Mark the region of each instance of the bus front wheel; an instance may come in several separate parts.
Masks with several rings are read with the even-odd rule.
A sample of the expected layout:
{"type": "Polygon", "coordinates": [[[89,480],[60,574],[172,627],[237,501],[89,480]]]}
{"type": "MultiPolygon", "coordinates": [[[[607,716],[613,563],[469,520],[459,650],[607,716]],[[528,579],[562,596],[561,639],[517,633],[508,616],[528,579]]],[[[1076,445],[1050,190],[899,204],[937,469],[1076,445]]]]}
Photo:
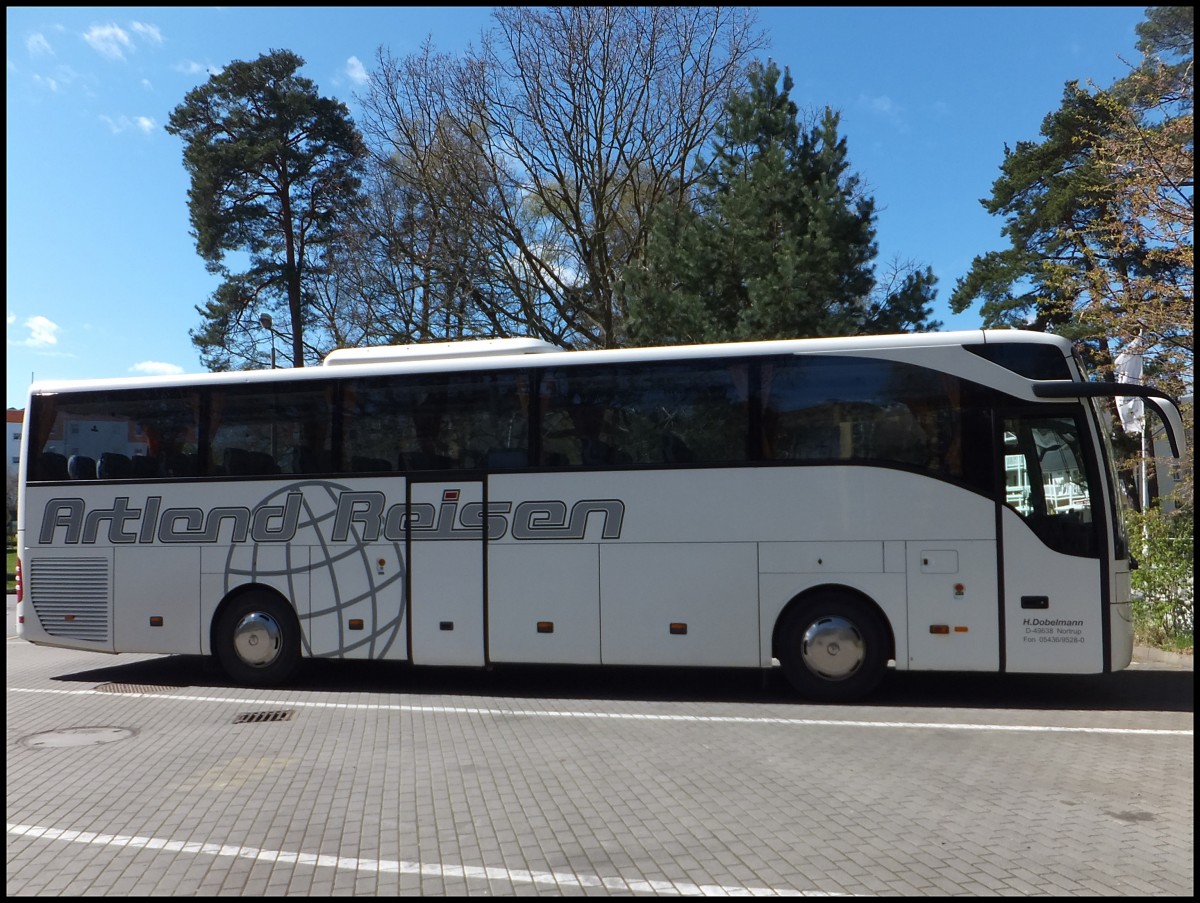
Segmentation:
{"type": "Polygon", "coordinates": [[[261,592],[250,592],[233,599],[220,614],[214,635],[214,649],[217,659],[228,676],[237,683],[255,686],[275,686],[285,681],[292,673],[300,657],[298,623],[290,606],[276,596],[261,592]]]}
{"type": "Polygon", "coordinates": [[[880,617],[868,603],[846,595],[831,593],[805,600],[788,613],[780,629],[779,657],[788,681],[803,697],[820,702],[846,702],[859,699],[869,694],[884,676],[889,658],[886,629],[880,617]]]}

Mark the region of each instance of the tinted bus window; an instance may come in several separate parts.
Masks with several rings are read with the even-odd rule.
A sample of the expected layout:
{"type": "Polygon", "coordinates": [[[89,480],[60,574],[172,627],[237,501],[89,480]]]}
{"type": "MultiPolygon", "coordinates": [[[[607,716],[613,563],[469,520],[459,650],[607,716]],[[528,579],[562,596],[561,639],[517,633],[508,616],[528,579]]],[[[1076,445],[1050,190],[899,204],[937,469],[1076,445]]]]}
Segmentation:
{"type": "Polygon", "coordinates": [[[1018,513],[1047,546],[1065,554],[1093,557],[1100,551],[1092,501],[1092,492],[1088,462],[1082,438],[1086,433],[1073,416],[1052,417],[1032,410],[1027,416],[1004,418],[1003,435],[1006,483],[1006,504],[1018,513]]]}
{"type": "Polygon", "coordinates": [[[1053,379],[1070,379],[1072,375],[1070,367],[1062,352],[1057,348],[1044,345],[1016,343],[1000,343],[996,344],[978,344],[964,345],[965,349],[1030,379],[1046,380],[1053,379]]]}
{"type": "Polygon", "coordinates": [[[205,472],[210,475],[257,476],[329,472],[335,468],[332,458],[332,382],[217,388],[210,393],[209,444],[205,472]]]}
{"type": "Polygon", "coordinates": [[[194,389],[158,389],[37,396],[33,401],[30,422],[28,477],[30,481],[142,478],[192,476],[196,474],[199,437],[199,393],[194,389]]]}
{"type": "Polygon", "coordinates": [[[619,366],[564,368],[542,373],[540,387],[542,460],[546,466],[581,466],[670,465],[735,463],[748,460],[749,419],[747,363],[716,361],[635,364],[619,366]]]}
{"type": "Polygon", "coordinates": [[[890,361],[813,355],[778,359],[762,365],[763,429],[764,455],[771,460],[817,463],[852,462],[904,466],[959,480],[965,479],[963,413],[966,385],[959,379],[929,369],[890,361]]]}
{"type": "Polygon", "coordinates": [[[344,440],[343,459],[349,471],[400,471],[411,472],[485,468],[523,467],[528,464],[529,430],[529,378],[522,370],[494,373],[374,378],[359,380],[345,386],[342,429],[344,440]]]}

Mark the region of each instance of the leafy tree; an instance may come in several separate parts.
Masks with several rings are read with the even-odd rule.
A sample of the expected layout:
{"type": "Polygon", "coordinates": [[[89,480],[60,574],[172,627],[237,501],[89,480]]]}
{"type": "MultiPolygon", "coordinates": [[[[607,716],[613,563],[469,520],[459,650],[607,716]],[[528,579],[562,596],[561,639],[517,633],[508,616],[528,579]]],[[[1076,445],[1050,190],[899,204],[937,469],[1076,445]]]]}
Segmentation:
{"type": "MultiPolygon", "coordinates": [[[[1080,306],[1080,319],[1125,348],[1136,348],[1144,354],[1146,380],[1177,396],[1194,393],[1194,91],[1193,58],[1194,10],[1190,7],[1158,7],[1147,10],[1147,20],[1138,27],[1143,58],[1138,68],[1107,92],[1097,92],[1098,101],[1110,111],[1111,129],[1095,136],[1095,161],[1111,188],[1113,203],[1105,207],[1091,229],[1104,243],[1126,255],[1136,249],[1144,254],[1145,265],[1139,268],[1109,267],[1096,258],[1081,274],[1063,273],[1064,282],[1077,285],[1087,303],[1080,306]]],[[[1190,521],[1194,513],[1194,469],[1184,461],[1171,500],[1178,509],[1176,516],[1190,521]]],[[[1183,405],[1185,425],[1193,427],[1194,405],[1183,405]]],[[[1191,551],[1191,529],[1186,533],[1186,548],[1191,551]]]]}
{"type": "Polygon", "coordinates": [[[933,329],[939,324],[928,322],[934,281],[931,271],[895,264],[882,284],[876,281],[872,262],[876,255],[874,201],[865,195],[857,176],[850,173],[845,139],[838,135],[839,116],[829,109],[809,129],[802,129],[790,93],[793,79],[786,73],[780,90],[777,65],[751,66],[746,90],[731,96],[717,134],[714,159],[703,167],[692,204],[662,209],[643,264],[631,266],[624,274],[632,337],[639,343],[710,342],[933,329]]]}
{"type": "MultiPolygon", "coordinates": [[[[1071,267],[1080,272],[1087,264],[1088,227],[1109,199],[1110,190],[1094,163],[1093,138],[1096,128],[1106,128],[1107,112],[1073,81],[1064,90],[1062,107],[1042,120],[1042,142],[1021,141],[1014,148],[1005,147],[1001,175],[992,186],[992,197],[980,201],[990,214],[1008,217],[1002,233],[1010,240],[1010,247],[975,258],[969,273],[958,281],[950,300],[951,307],[957,314],[979,301],[985,327],[1023,327],[1062,332],[1072,321],[1078,293],[1059,279],[1062,268],[1071,267]]],[[[1096,251],[1107,256],[1110,250],[1100,247],[1096,251]]]]}
{"type": "Polygon", "coordinates": [[[324,250],[331,241],[340,217],[356,206],[365,146],[343,103],[319,96],[314,82],[297,74],[305,61],[293,52],[276,50],[251,62],[236,61],[187,94],[172,112],[165,130],[184,139],[184,165],[191,177],[189,212],[197,249],[211,272],[225,278],[208,302],[199,308],[203,326],[191,333],[206,365],[217,370],[229,369],[235,361],[249,365],[263,362],[262,342],[275,340],[259,326],[261,313],[270,313],[277,330],[290,338],[290,362],[297,367],[318,356],[321,350],[305,338],[315,302],[313,279],[322,273],[324,250]],[[225,263],[230,251],[246,255],[246,271],[233,274],[225,263]]]}
{"type": "Polygon", "coordinates": [[[1165,512],[1159,507],[1154,506],[1143,512],[1132,515],[1129,524],[1130,534],[1136,543],[1137,554],[1144,564],[1131,573],[1132,588],[1137,601],[1134,607],[1135,632],[1139,639],[1156,646],[1179,647],[1192,645],[1194,630],[1194,516],[1185,511],[1165,512]]]}
{"type": "Polygon", "coordinates": [[[364,128],[402,200],[392,235],[413,261],[420,261],[416,300],[439,311],[433,325],[499,334],[531,334],[570,347],[605,347],[624,342],[624,314],[615,287],[625,266],[644,252],[650,211],[664,201],[682,199],[693,178],[692,159],[712,134],[726,96],[739,80],[746,58],[760,46],[749,11],[709,7],[581,7],[499,8],[480,48],[457,57],[435,54],[429,46],[400,61],[381,51],[364,104],[364,128]]]}
{"type": "Polygon", "coordinates": [[[1096,102],[1105,110],[1107,129],[1092,136],[1095,169],[1103,179],[1106,200],[1088,230],[1093,240],[1082,243],[1088,265],[1077,271],[1061,270],[1062,283],[1080,296],[1079,318],[1128,347],[1136,345],[1151,357],[1150,377],[1161,386],[1177,394],[1190,391],[1194,364],[1194,88],[1190,38],[1194,12],[1189,8],[1152,8],[1139,32],[1165,40],[1168,53],[1186,53],[1184,60],[1163,59],[1145,36],[1138,44],[1146,54],[1140,66],[1111,90],[1096,92],[1096,102]],[[1181,32],[1180,19],[1185,21],[1189,42],[1183,46],[1175,39],[1181,32]],[[1101,247],[1112,249],[1113,257],[1107,260],[1095,251],[1101,247]],[[1122,265],[1128,260],[1137,260],[1138,266],[1122,265]]]}
{"type": "Polygon", "coordinates": [[[1025,141],[1005,150],[1000,176],[982,203],[990,213],[1007,217],[1003,232],[1010,246],[976,257],[968,274],[957,283],[950,302],[956,313],[980,303],[985,325],[1044,329],[1092,342],[1099,367],[1111,367],[1114,353],[1140,336],[1149,374],[1191,369],[1192,249],[1192,7],[1151,7],[1138,30],[1144,63],[1106,91],[1087,89],[1072,81],[1066,86],[1061,107],[1043,120],[1041,141],[1025,141]]]}
{"type": "MultiPolygon", "coordinates": [[[[1194,10],[1190,7],[1150,7],[1138,28],[1141,63],[1105,91],[1068,82],[1060,109],[1045,118],[1040,142],[1021,142],[1006,154],[991,197],[981,201],[989,212],[1006,217],[1007,248],[978,256],[950,299],[956,313],[979,302],[986,326],[1017,326],[1054,331],[1079,340],[1093,367],[1112,376],[1117,352],[1131,348],[1143,354],[1145,380],[1175,394],[1190,392],[1194,375],[1193,60],[1194,10]]],[[[1137,444],[1118,435],[1118,446],[1127,456],[1137,454],[1137,444]]],[[[1189,470],[1181,497],[1192,498],[1189,470]]],[[[1122,467],[1128,479],[1133,466],[1122,467]]]]}
{"type": "MultiPolygon", "coordinates": [[[[479,218],[467,214],[474,203],[472,189],[485,179],[486,164],[471,142],[463,140],[442,110],[445,98],[431,102],[429,79],[437,80],[456,65],[452,60],[435,56],[428,42],[420,53],[392,70],[385,67],[386,78],[399,80],[412,90],[406,115],[392,111],[389,126],[379,124],[376,113],[367,112],[368,131],[377,137],[392,130],[386,148],[371,155],[367,173],[369,200],[348,220],[337,243],[337,266],[332,270],[347,293],[345,310],[366,343],[410,343],[436,339],[505,335],[523,331],[518,323],[505,318],[508,307],[479,218]]],[[[384,103],[391,93],[379,91],[379,103],[384,103]]]]}

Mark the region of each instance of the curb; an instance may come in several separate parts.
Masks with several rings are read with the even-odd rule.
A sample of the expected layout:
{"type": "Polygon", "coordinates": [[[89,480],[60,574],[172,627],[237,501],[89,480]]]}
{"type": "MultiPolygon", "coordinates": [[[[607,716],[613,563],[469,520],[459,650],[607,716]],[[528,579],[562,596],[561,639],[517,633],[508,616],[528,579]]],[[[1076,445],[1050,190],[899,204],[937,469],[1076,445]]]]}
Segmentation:
{"type": "Polygon", "coordinates": [[[1181,670],[1193,671],[1194,656],[1191,654],[1177,653],[1137,644],[1134,649],[1133,656],[1133,663],[1145,663],[1161,665],[1181,670]]]}

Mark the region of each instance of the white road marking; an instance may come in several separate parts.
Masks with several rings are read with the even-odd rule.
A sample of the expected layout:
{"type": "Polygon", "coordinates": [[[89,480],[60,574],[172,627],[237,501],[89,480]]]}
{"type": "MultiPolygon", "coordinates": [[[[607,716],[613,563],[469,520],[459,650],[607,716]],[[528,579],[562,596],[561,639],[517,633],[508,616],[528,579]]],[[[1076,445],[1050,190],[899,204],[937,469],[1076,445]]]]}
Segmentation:
{"type": "Polygon", "coordinates": [[[1078,733],[1150,736],[1193,736],[1192,729],[1151,729],[1004,724],[880,721],[771,717],[650,714],[615,712],[542,710],[536,709],[394,704],[315,702],[290,699],[273,699],[205,696],[165,693],[124,693],[104,692],[92,689],[76,690],[9,687],[8,692],[52,695],[122,697],[133,699],[220,703],[254,707],[327,709],[347,711],[379,711],[418,715],[461,715],[503,717],[528,717],[728,724],[955,730],[1042,733],[1078,733]]]}
{"type": "Polygon", "coordinates": [[[436,878],[455,878],[539,885],[562,890],[581,890],[589,888],[602,888],[613,891],[663,895],[748,896],[838,896],[822,892],[801,892],[790,889],[696,884],[691,882],[612,877],[559,871],[545,872],[506,868],[370,859],[257,848],[245,846],[129,835],[122,835],[8,823],[6,831],[11,835],[47,840],[110,847],[119,847],[252,860],[287,865],[309,866],[367,873],[394,873],[436,878]]]}

